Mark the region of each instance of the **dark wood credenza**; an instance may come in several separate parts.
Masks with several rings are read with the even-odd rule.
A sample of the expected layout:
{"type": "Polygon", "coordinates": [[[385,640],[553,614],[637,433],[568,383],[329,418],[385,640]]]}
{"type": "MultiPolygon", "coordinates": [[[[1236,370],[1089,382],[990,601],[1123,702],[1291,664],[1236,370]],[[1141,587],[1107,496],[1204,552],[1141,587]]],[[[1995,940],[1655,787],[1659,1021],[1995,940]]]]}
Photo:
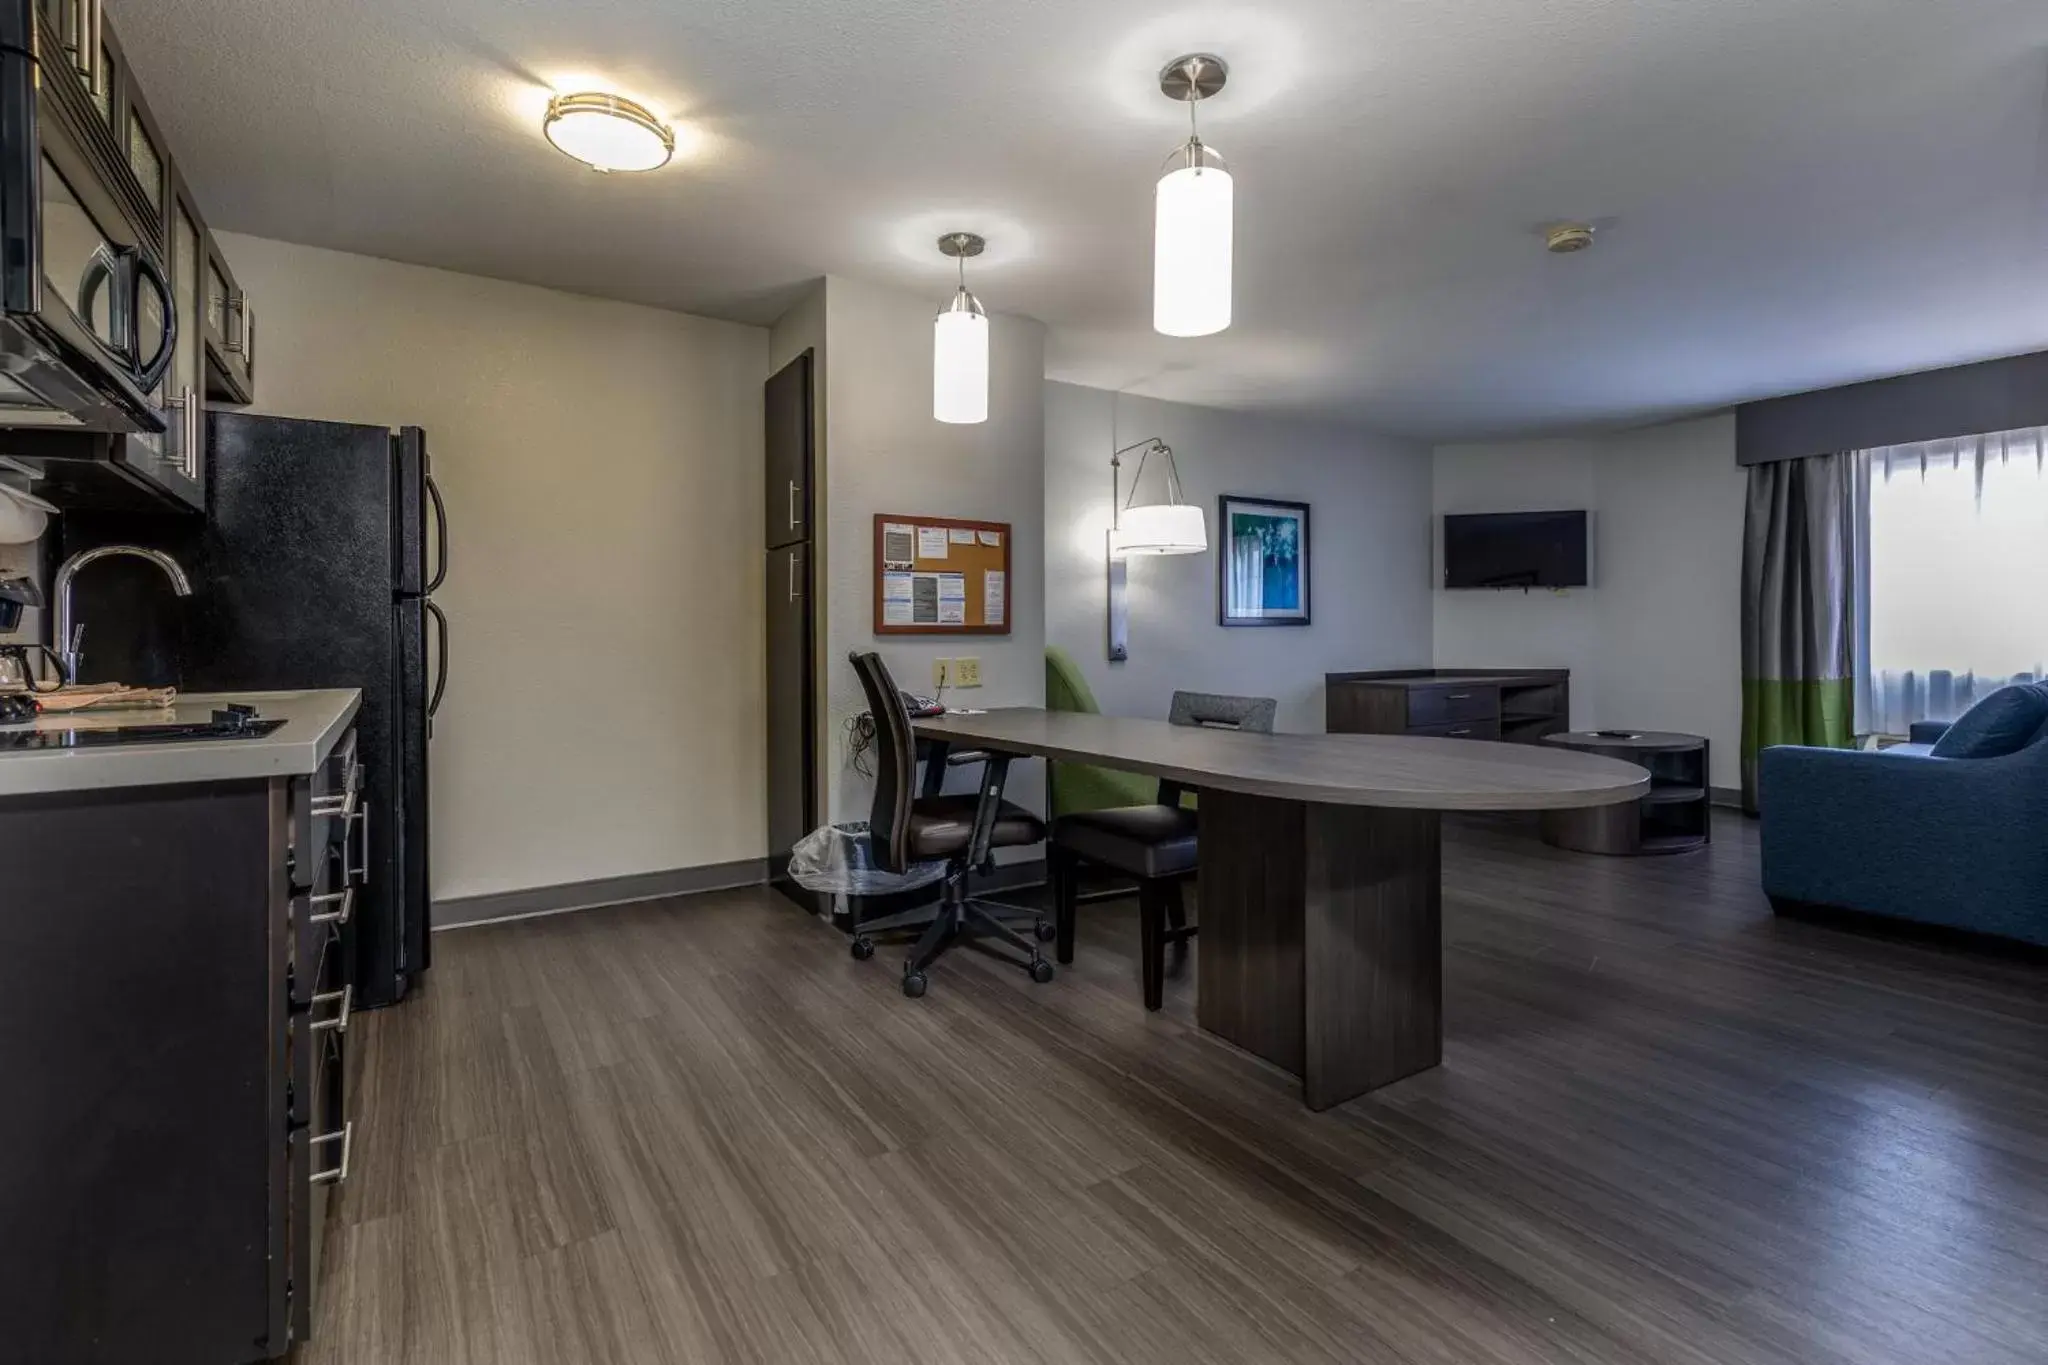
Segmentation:
{"type": "Polygon", "coordinates": [[[1328,732],[1436,736],[1535,744],[1551,734],[1569,731],[1569,670],[1401,669],[1326,674],[1326,728],[1328,732]]]}

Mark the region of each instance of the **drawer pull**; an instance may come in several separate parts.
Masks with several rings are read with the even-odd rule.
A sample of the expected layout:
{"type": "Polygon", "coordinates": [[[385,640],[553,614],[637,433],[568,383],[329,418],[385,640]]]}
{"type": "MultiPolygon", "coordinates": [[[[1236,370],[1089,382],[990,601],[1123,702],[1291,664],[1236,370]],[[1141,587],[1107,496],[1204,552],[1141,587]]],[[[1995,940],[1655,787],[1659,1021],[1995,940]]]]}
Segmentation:
{"type": "Polygon", "coordinates": [[[309,1183],[314,1185],[345,1183],[349,1173],[352,1144],[353,1120],[346,1122],[342,1130],[309,1139],[308,1146],[319,1146],[335,1142],[340,1142],[340,1157],[337,1165],[329,1170],[310,1174],[309,1183]]]}
{"type": "Polygon", "coordinates": [[[366,801],[352,817],[358,826],[358,865],[352,868],[348,864],[348,852],[345,846],[342,855],[342,878],[344,882],[353,885],[367,885],[370,879],[370,823],[371,807],[366,801]]]}
{"type": "Polygon", "coordinates": [[[1473,695],[1469,692],[1456,692],[1447,694],[1447,700],[1456,701],[1469,700],[1473,695]]]}
{"type": "Polygon", "coordinates": [[[307,923],[315,924],[345,925],[350,921],[356,889],[353,885],[341,891],[306,898],[308,908],[332,906],[337,908],[309,915],[307,923]]]}
{"type": "Polygon", "coordinates": [[[317,818],[340,816],[346,819],[353,819],[358,805],[358,792],[352,787],[345,793],[337,793],[314,800],[309,807],[311,815],[317,818]]]}
{"type": "Polygon", "coordinates": [[[324,1004],[338,1003],[339,1009],[335,1017],[313,1023],[310,1027],[312,1031],[331,1031],[337,1034],[345,1034],[349,1026],[352,1009],[352,984],[338,991],[315,994],[311,1000],[312,1006],[317,1007],[324,1004]]]}
{"type": "Polygon", "coordinates": [[[1473,732],[1471,728],[1466,727],[1452,729],[1447,732],[1449,737],[1461,737],[1470,736],[1473,732]]]}

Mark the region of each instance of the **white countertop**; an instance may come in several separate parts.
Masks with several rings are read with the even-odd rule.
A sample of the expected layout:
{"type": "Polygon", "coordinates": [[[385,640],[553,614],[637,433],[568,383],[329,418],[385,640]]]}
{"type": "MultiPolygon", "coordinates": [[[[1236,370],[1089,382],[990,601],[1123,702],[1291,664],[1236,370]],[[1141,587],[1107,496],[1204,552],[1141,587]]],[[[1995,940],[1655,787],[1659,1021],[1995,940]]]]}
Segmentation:
{"type": "Polygon", "coordinates": [[[12,751],[0,749],[0,797],[114,788],[253,779],[312,774],[328,758],[361,707],[359,689],[334,690],[181,694],[172,707],[77,713],[41,717],[26,729],[64,730],[210,721],[213,711],[233,702],[254,707],[262,719],[281,719],[286,723],[267,736],[182,742],[150,742],[81,749],[12,751]]]}

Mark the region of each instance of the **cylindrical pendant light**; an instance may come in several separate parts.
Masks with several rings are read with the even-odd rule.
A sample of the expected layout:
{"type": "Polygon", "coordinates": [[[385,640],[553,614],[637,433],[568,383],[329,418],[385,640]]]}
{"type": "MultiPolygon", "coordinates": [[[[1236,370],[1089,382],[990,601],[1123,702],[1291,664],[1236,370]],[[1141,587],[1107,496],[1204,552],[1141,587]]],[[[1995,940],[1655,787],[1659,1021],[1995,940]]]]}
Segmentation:
{"type": "Polygon", "coordinates": [[[1165,335],[1191,337],[1218,333],[1231,325],[1232,311],[1234,184],[1226,165],[1201,141],[1194,122],[1196,104],[1224,87],[1228,66],[1214,55],[1198,54],[1179,58],[1161,71],[1161,92],[1189,104],[1191,137],[1169,160],[1156,187],[1154,309],[1154,329],[1165,335]]]}
{"type": "Polygon", "coordinates": [[[989,322],[985,310],[964,284],[964,259],[981,254],[985,247],[984,239],[972,233],[950,233],[939,239],[940,252],[960,262],[960,283],[950,303],[938,313],[934,325],[933,414],[936,421],[953,424],[975,424],[987,421],[989,376],[989,322]]]}

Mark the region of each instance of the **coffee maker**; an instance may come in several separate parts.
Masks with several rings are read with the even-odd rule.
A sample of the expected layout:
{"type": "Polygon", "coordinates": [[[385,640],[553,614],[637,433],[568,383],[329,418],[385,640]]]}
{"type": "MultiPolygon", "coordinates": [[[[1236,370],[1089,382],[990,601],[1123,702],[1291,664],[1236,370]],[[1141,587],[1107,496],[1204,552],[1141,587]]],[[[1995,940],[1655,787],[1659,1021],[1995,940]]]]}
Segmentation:
{"type": "MultiPolygon", "coordinates": [[[[63,671],[56,655],[42,644],[14,642],[0,638],[0,694],[55,690],[63,681],[63,671]],[[57,681],[46,685],[38,684],[39,665],[32,659],[35,654],[49,658],[57,681]]],[[[0,637],[8,636],[18,629],[25,608],[33,607],[40,609],[45,605],[43,595],[32,580],[25,578],[0,579],[0,637]]]]}

